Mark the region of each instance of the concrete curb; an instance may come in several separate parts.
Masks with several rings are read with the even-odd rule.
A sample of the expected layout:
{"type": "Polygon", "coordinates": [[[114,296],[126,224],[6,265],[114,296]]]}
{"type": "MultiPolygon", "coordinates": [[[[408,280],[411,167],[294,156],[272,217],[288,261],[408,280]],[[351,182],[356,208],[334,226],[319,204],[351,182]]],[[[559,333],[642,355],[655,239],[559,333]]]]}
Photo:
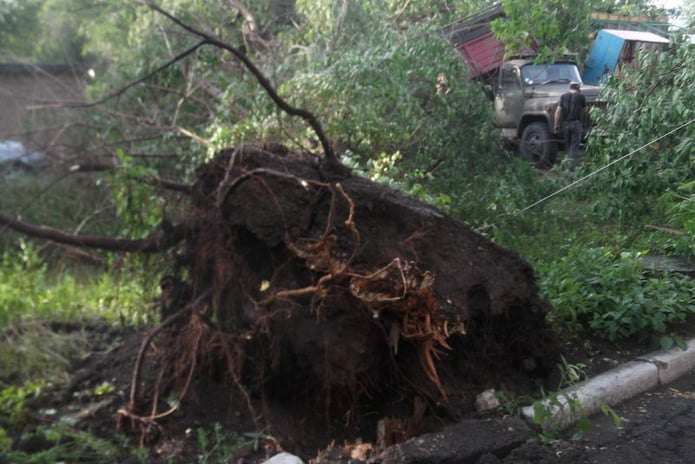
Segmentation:
{"type": "MultiPolygon", "coordinates": [[[[581,415],[589,416],[595,414],[605,405],[612,406],[662,385],[672,382],[695,368],[695,338],[686,341],[687,349],[674,348],[666,351],[660,350],[639,357],[632,361],[552,395],[548,398],[539,402],[544,411],[550,414],[549,420],[544,421],[543,429],[561,430],[568,427],[578,420],[581,415]]],[[[522,408],[522,417],[532,424],[535,414],[533,405],[522,408]]]]}

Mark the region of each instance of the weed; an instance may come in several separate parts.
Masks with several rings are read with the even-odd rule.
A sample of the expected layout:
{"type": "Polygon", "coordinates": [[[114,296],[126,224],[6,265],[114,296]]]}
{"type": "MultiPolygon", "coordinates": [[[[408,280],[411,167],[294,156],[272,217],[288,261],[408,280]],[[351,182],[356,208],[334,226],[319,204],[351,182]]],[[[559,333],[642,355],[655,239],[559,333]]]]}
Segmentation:
{"type": "Polygon", "coordinates": [[[611,406],[603,402],[600,407],[601,412],[605,415],[611,417],[613,421],[615,427],[618,428],[622,427],[622,420],[620,417],[611,406]]]}
{"type": "Polygon", "coordinates": [[[589,429],[590,423],[587,416],[584,412],[584,407],[575,394],[570,394],[558,392],[554,392],[548,395],[543,394],[544,398],[533,403],[533,422],[540,427],[539,439],[545,443],[559,440],[559,432],[569,424],[576,422],[577,426],[577,436],[580,436],[589,429]],[[562,413],[566,410],[566,414],[562,413]]]}
{"type": "Polygon", "coordinates": [[[95,387],[93,392],[95,396],[99,396],[108,395],[115,392],[116,391],[116,387],[110,382],[104,381],[106,382],[103,382],[99,385],[95,387]]]}
{"type": "Polygon", "coordinates": [[[0,384],[0,429],[11,431],[24,425],[30,418],[30,413],[27,408],[28,402],[32,399],[41,397],[45,390],[46,384],[41,381],[26,382],[21,386],[6,385],[0,384]]]}
{"type": "Polygon", "coordinates": [[[254,433],[244,434],[240,435],[236,433],[226,432],[219,423],[215,423],[211,432],[201,428],[197,429],[196,436],[199,454],[197,464],[207,464],[231,462],[232,457],[244,446],[251,446],[257,450],[261,440],[271,438],[265,435],[254,433]]]}
{"type": "MultiPolygon", "coordinates": [[[[543,392],[543,399],[533,403],[533,422],[540,427],[539,440],[544,443],[551,443],[559,440],[559,432],[570,424],[575,423],[575,432],[572,437],[573,440],[581,439],[592,425],[584,406],[578,398],[577,393],[554,392],[548,395],[543,392]]],[[[611,406],[598,399],[601,413],[611,417],[616,428],[621,428],[622,420],[611,406]]]]}
{"type": "MultiPolygon", "coordinates": [[[[46,426],[39,426],[32,434],[51,445],[47,449],[29,453],[22,451],[0,450],[0,461],[16,464],[47,464],[79,462],[89,464],[118,464],[131,454],[129,450],[119,444],[97,437],[89,432],[76,430],[64,424],[59,423],[46,426]]],[[[133,457],[142,462],[143,453],[136,453],[133,457]]]]}
{"type": "Polygon", "coordinates": [[[12,443],[12,441],[4,427],[0,426],[0,461],[3,455],[1,454],[11,449],[10,448],[12,443]]]}
{"type": "Polygon", "coordinates": [[[560,373],[560,378],[559,387],[562,388],[567,387],[586,379],[587,377],[586,371],[587,365],[583,363],[578,363],[572,364],[568,363],[563,355],[560,356],[561,361],[558,365],[558,369],[560,373]]]}

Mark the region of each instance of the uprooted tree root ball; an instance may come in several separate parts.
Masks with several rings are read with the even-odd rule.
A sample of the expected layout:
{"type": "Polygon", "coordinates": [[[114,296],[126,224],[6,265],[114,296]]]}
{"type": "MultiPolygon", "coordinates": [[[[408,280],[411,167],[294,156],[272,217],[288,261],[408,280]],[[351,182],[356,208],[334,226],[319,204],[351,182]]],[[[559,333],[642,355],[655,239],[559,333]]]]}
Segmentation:
{"type": "Polygon", "coordinates": [[[524,375],[541,377],[554,349],[551,333],[545,322],[547,304],[539,298],[532,268],[514,252],[502,248],[438,210],[391,189],[327,165],[312,155],[291,153],[285,147],[244,145],[224,151],[200,170],[187,214],[188,224],[185,240],[177,253],[175,268],[162,287],[162,323],[145,338],[135,364],[129,402],[119,410],[119,424],[140,431],[144,440],[157,430],[158,422],[186,402],[196,399],[195,379],[205,378],[226,384],[229,397],[216,400],[240,405],[240,412],[261,425],[273,424],[268,403],[284,403],[299,419],[325,422],[327,438],[375,438],[377,421],[388,416],[403,416],[399,432],[381,431],[380,438],[385,445],[416,433],[424,415],[473,406],[473,395],[487,385],[504,382],[499,373],[526,369],[524,375]],[[176,391],[177,401],[163,401],[176,391]]]}

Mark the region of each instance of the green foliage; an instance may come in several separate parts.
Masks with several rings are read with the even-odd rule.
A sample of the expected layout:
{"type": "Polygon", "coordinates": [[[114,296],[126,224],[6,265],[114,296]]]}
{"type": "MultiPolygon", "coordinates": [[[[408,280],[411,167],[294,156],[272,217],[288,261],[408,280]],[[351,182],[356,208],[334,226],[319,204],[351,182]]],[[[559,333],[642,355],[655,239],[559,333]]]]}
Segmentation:
{"type": "Polygon", "coordinates": [[[122,234],[132,238],[149,237],[161,222],[165,202],[164,197],[160,194],[160,190],[144,182],[147,178],[157,178],[157,172],[154,168],[134,163],[132,158],[126,156],[120,149],[117,153],[120,168],[109,180],[114,193],[114,203],[123,228],[122,234]]]}
{"type": "Polygon", "coordinates": [[[13,56],[19,58],[30,57],[35,51],[33,47],[34,44],[32,35],[39,30],[38,13],[41,7],[41,0],[25,0],[21,1],[4,1],[0,2],[0,54],[7,56],[13,56]]]}
{"type": "Polygon", "coordinates": [[[668,225],[675,230],[669,236],[664,248],[678,256],[695,258],[695,181],[691,181],[678,187],[677,189],[668,191],[662,195],[657,203],[659,210],[663,211],[668,225]]]}
{"type": "Polygon", "coordinates": [[[395,29],[409,29],[414,24],[424,24],[441,25],[455,20],[460,17],[468,15],[493,4],[495,0],[417,0],[405,2],[397,0],[345,0],[338,2],[331,0],[297,0],[296,5],[298,16],[302,19],[301,24],[304,41],[315,44],[323,40],[332,39],[337,42],[346,40],[351,41],[358,40],[358,36],[372,30],[382,28],[386,25],[395,29]]]}
{"type": "Polygon", "coordinates": [[[605,200],[596,205],[604,216],[651,214],[659,196],[695,179],[695,159],[693,155],[695,135],[695,94],[692,90],[692,83],[695,78],[695,49],[682,38],[675,38],[671,50],[661,53],[644,53],[639,56],[639,69],[625,68],[619,78],[609,79],[602,94],[610,103],[606,110],[591,112],[601,135],[591,139],[586,155],[590,161],[584,168],[590,170],[625,157],[601,173],[589,185],[587,193],[593,196],[605,196],[605,200]]]}
{"type": "Polygon", "coordinates": [[[571,3],[561,0],[553,0],[542,2],[530,0],[502,0],[505,17],[495,19],[491,24],[492,30],[496,37],[506,45],[506,52],[509,56],[531,48],[537,48],[538,60],[544,62],[552,61],[556,57],[573,53],[583,52],[588,42],[590,27],[590,12],[592,8],[592,0],[577,0],[571,3]]]}
{"type": "Polygon", "coordinates": [[[329,67],[299,75],[282,86],[281,90],[296,101],[313,110],[324,123],[330,139],[338,140],[351,162],[365,167],[365,171],[385,173],[383,160],[389,159],[389,178],[400,185],[411,186],[417,183],[439,184],[447,182],[444,172],[456,177],[451,168],[462,176],[464,169],[480,162],[480,154],[496,150],[492,126],[479,121],[491,121],[490,105],[479,88],[467,80],[467,71],[450,45],[433,33],[418,35],[412,29],[410,37],[391,31],[380,30],[370,33],[363,43],[342,51],[329,67]],[[399,169],[393,169],[396,163],[401,165],[399,169]]]}
{"type": "Polygon", "coordinates": [[[562,388],[573,385],[587,378],[586,369],[587,368],[586,364],[580,363],[568,363],[564,356],[560,355],[561,363],[557,365],[560,373],[559,387],[562,388]]]}
{"type": "MultiPolygon", "coordinates": [[[[119,231],[110,209],[109,200],[112,194],[105,184],[98,179],[74,173],[61,173],[49,172],[39,175],[24,172],[16,173],[0,169],[0,175],[4,177],[0,183],[0,211],[19,217],[30,223],[60,228],[68,230],[96,235],[107,235],[119,231]]],[[[0,231],[0,244],[5,251],[14,248],[18,235],[3,227],[0,231]]]]}
{"type": "Polygon", "coordinates": [[[12,444],[12,440],[8,433],[4,428],[0,426],[0,457],[2,457],[2,454],[7,450],[9,450],[12,444]]]}
{"type": "Polygon", "coordinates": [[[108,395],[113,393],[116,391],[116,387],[111,383],[106,381],[101,383],[101,384],[94,388],[94,395],[99,396],[108,395]]]}
{"type": "Polygon", "coordinates": [[[605,248],[573,248],[542,274],[541,285],[544,296],[550,301],[554,308],[551,317],[553,322],[562,324],[574,330],[588,332],[609,340],[615,340],[633,337],[648,339],[655,335],[666,335],[672,324],[680,323],[695,312],[695,280],[673,275],[649,275],[645,273],[639,260],[639,254],[633,253],[616,254],[605,248]]]}
{"type": "Polygon", "coordinates": [[[671,10],[665,9],[652,4],[651,0],[622,0],[618,1],[614,0],[595,0],[594,3],[593,11],[612,13],[630,16],[646,16],[655,17],[667,15],[671,10]]]}
{"type": "Polygon", "coordinates": [[[25,383],[20,386],[6,385],[0,382],[0,430],[12,430],[22,427],[29,419],[30,415],[27,409],[27,404],[30,400],[38,398],[44,394],[46,386],[45,382],[41,381],[31,381],[25,383]]]}
{"type": "Polygon", "coordinates": [[[533,422],[540,427],[541,431],[539,437],[543,443],[551,443],[557,441],[559,437],[559,432],[565,424],[564,421],[567,420],[571,423],[576,421],[577,427],[577,439],[590,428],[590,422],[584,411],[584,407],[575,394],[570,394],[559,392],[554,392],[547,395],[541,400],[533,403],[533,422]],[[563,420],[563,414],[568,418],[563,420]]]}

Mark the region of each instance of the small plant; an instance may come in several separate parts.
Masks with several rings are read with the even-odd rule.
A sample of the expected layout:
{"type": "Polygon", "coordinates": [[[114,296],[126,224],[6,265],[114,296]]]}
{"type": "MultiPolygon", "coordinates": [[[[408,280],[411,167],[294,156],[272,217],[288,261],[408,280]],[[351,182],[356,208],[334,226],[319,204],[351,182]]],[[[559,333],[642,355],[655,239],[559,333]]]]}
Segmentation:
{"type": "Polygon", "coordinates": [[[98,396],[102,396],[111,394],[115,392],[117,388],[111,383],[106,381],[94,388],[94,395],[98,396]]]}
{"type": "Polygon", "coordinates": [[[6,430],[1,425],[0,428],[0,462],[2,459],[2,455],[5,451],[10,449],[12,442],[12,440],[9,436],[6,430]]]}
{"type": "Polygon", "coordinates": [[[45,390],[46,385],[42,382],[38,381],[28,382],[21,386],[6,385],[0,384],[0,429],[6,429],[10,431],[21,427],[29,420],[31,415],[27,407],[30,400],[41,397],[45,390]]]}
{"type": "Polygon", "coordinates": [[[558,392],[553,392],[542,399],[533,403],[533,422],[540,427],[540,432],[539,437],[542,442],[547,443],[553,442],[559,440],[559,432],[567,425],[576,421],[577,432],[573,438],[579,438],[590,428],[590,422],[587,416],[584,412],[584,407],[575,394],[569,394],[558,392]],[[563,419],[562,411],[567,411],[567,416],[563,419]]]}
{"type": "Polygon", "coordinates": [[[87,343],[83,335],[79,332],[61,333],[51,330],[47,325],[36,322],[10,326],[4,330],[0,337],[0,363],[3,367],[3,374],[18,384],[35,381],[37,379],[44,383],[62,384],[68,382],[69,378],[67,373],[72,359],[76,358],[87,349],[87,343]]]}
{"type": "Polygon", "coordinates": [[[230,462],[236,452],[243,446],[253,445],[256,450],[261,439],[270,438],[263,435],[257,434],[247,434],[241,435],[225,431],[220,423],[215,423],[211,432],[201,428],[197,429],[196,435],[199,453],[198,458],[198,464],[204,464],[223,463],[230,462]]]}
{"type": "MultiPolygon", "coordinates": [[[[545,443],[551,443],[559,440],[559,432],[570,424],[575,423],[575,432],[571,438],[578,441],[591,428],[591,422],[583,404],[575,393],[554,392],[548,395],[543,392],[543,398],[533,403],[533,421],[540,429],[539,440],[545,443]]],[[[598,399],[601,413],[612,418],[615,428],[622,428],[622,420],[611,406],[598,399]]]]}
{"type": "Polygon", "coordinates": [[[578,363],[572,364],[568,363],[564,356],[560,355],[561,361],[558,365],[558,368],[560,372],[560,380],[559,384],[561,388],[567,387],[586,379],[587,377],[586,371],[587,365],[583,363],[578,363]]]}
{"type": "Polygon", "coordinates": [[[618,428],[622,427],[622,420],[620,417],[611,406],[605,403],[601,403],[600,409],[603,414],[612,418],[615,427],[618,428]]]}
{"type": "Polygon", "coordinates": [[[666,247],[668,251],[684,257],[691,258],[695,256],[695,181],[690,181],[678,187],[677,189],[668,191],[659,198],[657,204],[664,212],[669,228],[662,228],[663,232],[668,233],[667,243],[666,247]]]}

